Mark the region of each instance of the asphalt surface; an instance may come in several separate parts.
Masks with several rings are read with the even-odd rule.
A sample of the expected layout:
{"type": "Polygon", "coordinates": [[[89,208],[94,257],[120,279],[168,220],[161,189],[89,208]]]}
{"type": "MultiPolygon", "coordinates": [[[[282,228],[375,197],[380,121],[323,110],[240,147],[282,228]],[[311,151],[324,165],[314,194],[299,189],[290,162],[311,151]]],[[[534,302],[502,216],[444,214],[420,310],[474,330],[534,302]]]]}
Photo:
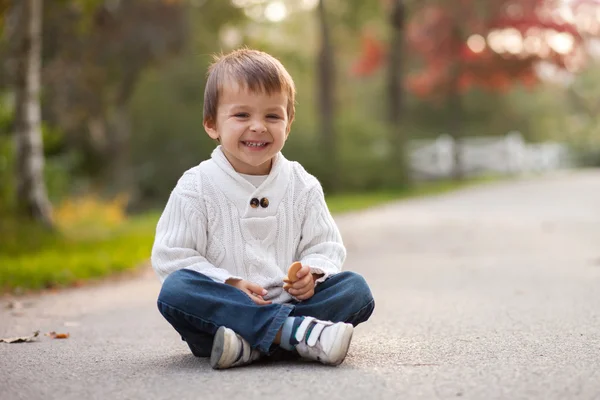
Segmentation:
{"type": "Polygon", "coordinates": [[[34,343],[0,344],[0,399],[255,399],[276,398],[299,399],[600,399],[600,170],[586,170],[484,185],[437,197],[405,201],[370,210],[336,216],[350,254],[344,268],[362,273],[372,287],[377,306],[371,320],[356,329],[348,358],[339,368],[305,362],[264,363],[225,371],[211,371],[207,360],[195,358],[157,311],[154,301],[160,287],[152,271],[138,278],[17,299],[19,308],[6,308],[13,299],[0,299],[0,337],[27,335],[36,330],[71,333],[65,341],[42,336],[34,343]]]}

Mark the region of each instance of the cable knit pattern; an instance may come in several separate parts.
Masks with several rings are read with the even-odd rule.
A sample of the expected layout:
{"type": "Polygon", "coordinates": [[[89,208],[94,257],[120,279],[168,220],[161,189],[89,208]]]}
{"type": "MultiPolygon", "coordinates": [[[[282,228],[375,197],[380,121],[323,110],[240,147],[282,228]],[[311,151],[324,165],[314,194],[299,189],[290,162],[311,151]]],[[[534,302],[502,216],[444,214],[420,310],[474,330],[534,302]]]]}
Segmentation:
{"type": "Polygon", "coordinates": [[[298,163],[289,161],[280,153],[275,157],[270,175],[257,189],[230,166],[219,145],[213,152],[211,159],[185,172],[173,190],[157,226],[156,237],[152,252],[152,265],[162,282],[172,272],[184,268],[197,271],[218,282],[224,282],[230,278],[244,279],[259,284],[270,292],[265,298],[276,303],[285,303],[293,298],[281,288],[291,262],[298,261],[310,266],[312,272],[324,274],[323,281],[330,275],[340,272],[346,256],[346,251],[339,231],[328,210],[320,183],[298,163]],[[250,207],[250,199],[269,198],[269,207],[250,207]]]}

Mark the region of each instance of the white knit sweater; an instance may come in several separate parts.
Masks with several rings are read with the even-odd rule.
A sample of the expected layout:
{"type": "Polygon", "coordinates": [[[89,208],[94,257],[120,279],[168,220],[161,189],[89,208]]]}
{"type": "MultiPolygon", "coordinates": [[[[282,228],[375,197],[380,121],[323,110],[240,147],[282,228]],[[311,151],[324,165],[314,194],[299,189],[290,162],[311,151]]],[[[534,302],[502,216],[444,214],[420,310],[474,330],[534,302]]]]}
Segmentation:
{"type": "Polygon", "coordinates": [[[320,183],[298,163],[289,161],[280,153],[275,157],[270,174],[257,189],[233,169],[219,146],[212,153],[212,158],[185,172],[172,192],[158,224],[152,254],[152,265],[162,282],[170,273],[183,268],[199,272],[218,282],[224,282],[230,278],[241,278],[260,285],[269,292],[265,299],[278,303],[288,302],[293,298],[281,288],[289,266],[296,260],[311,267],[311,272],[325,274],[318,282],[325,280],[328,276],[340,272],[346,256],[346,251],[339,231],[328,210],[320,183]],[[254,199],[268,198],[268,207],[251,208],[250,201],[254,199]]]}

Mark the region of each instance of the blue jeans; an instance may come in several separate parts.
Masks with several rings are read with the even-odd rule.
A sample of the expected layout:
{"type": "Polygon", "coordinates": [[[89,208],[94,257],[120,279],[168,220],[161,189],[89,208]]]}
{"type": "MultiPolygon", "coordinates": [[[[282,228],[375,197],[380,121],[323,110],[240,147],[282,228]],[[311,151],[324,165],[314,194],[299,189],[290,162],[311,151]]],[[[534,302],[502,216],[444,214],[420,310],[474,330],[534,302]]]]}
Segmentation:
{"type": "Polygon", "coordinates": [[[332,276],[316,286],[314,296],[305,301],[282,304],[258,305],[244,292],[227,284],[216,282],[202,274],[194,271],[182,269],[170,274],[163,283],[157,302],[159,311],[188,344],[193,354],[199,357],[210,357],[214,335],[220,326],[225,326],[233,330],[249,342],[251,346],[266,354],[272,353],[277,347],[272,345],[276,335],[283,325],[288,316],[311,316],[321,320],[350,323],[355,326],[369,318],[374,309],[374,299],[366,282],[361,275],[346,271],[332,276]]]}

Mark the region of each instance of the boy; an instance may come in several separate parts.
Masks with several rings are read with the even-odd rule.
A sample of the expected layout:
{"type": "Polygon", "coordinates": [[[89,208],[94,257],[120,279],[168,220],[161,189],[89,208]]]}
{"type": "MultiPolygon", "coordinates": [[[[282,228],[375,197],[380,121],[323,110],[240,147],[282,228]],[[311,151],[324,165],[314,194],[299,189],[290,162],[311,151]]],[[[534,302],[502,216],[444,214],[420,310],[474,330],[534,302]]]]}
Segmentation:
{"type": "Polygon", "coordinates": [[[327,208],[320,183],[297,163],[286,160],[280,152],[288,136],[294,116],[295,87],[292,78],[278,60],[263,52],[241,49],[221,57],[209,68],[204,107],[204,127],[209,136],[220,143],[208,160],[185,172],[173,190],[158,224],[152,254],[152,265],[162,282],[162,287],[157,303],[160,312],[187,343],[195,357],[209,357],[212,368],[223,369],[247,364],[281,349],[330,365],[339,365],[347,354],[354,326],[368,319],[374,308],[374,300],[365,280],[354,272],[340,272],[346,253],[340,234],[327,208]],[[283,279],[294,260],[303,263],[291,288],[283,289],[283,279]]]}

